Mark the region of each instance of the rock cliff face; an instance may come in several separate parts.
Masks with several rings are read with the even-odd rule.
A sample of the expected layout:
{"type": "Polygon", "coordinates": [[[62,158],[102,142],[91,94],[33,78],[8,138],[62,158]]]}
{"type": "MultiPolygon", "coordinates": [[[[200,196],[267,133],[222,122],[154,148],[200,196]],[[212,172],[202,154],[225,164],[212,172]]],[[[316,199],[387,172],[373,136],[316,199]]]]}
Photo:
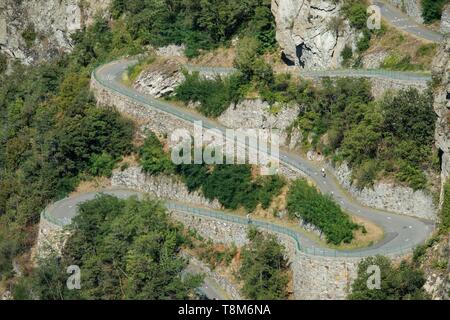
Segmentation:
{"type": "Polygon", "coordinates": [[[138,91],[158,98],[172,94],[178,85],[182,83],[185,78],[183,74],[181,64],[175,60],[167,59],[169,60],[164,60],[154,63],[140,74],[133,86],[138,91]]]}
{"type": "Polygon", "coordinates": [[[284,56],[289,63],[310,69],[322,69],[335,68],[339,66],[341,62],[341,53],[346,44],[354,46],[356,39],[355,33],[350,26],[348,21],[342,18],[340,11],[340,5],[338,1],[326,0],[272,0],[272,11],[275,17],[277,27],[276,34],[277,40],[283,51],[284,56]]]}
{"type": "Polygon", "coordinates": [[[293,105],[289,106],[276,104],[272,106],[267,102],[257,99],[247,99],[240,102],[236,105],[232,105],[217,119],[220,123],[229,128],[270,129],[275,129],[279,130],[281,144],[293,149],[299,145],[302,139],[300,131],[294,128],[289,134],[289,129],[298,117],[301,107],[297,105],[293,105]],[[279,112],[273,112],[276,108],[279,112]]]}
{"type": "Polygon", "coordinates": [[[338,180],[343,187],[350,192],[351,195],[367,206],[420,218],[431,220],[436,220],[437,215],[437,211],[431,194],[427,192],[420,190],[415,191],[411,188],[397,185],[389,182],[377,181],[372,188],[365,187],[361,190],[352,184],[352,172],[345,162],[335,169],[331,165],[329,170],[333,171],[338,180]]]}
{"type": "MultiPolygon", "coordinates": [[[[439,149],[441,158],[442,168],[441,176],[442,184],[446,182],[450,174],[450,128],[449,124],[450,118],[450,42],[450,36],[447,36],[440,48],[433,62],[432,69],[433,74],[434,96],[434,109],[438,117],[436,125],[435,139],[436,145],[439,149]]],[[[441,194],[441,203],[442,199],[442,189],[441,194]]]]}
{"type": "Polygon", "coordinates": [[[440,31],[444,34],[450,34],[450,4],[449,4],[444,8],[441,19],[441,24],[440,31]]]}
{"type": "Polygon", "coordinates": [[[108,10],[111,0],[29,0],[25,1],[11,0],[0,0],[0,50],[11,58],[16,58],[26,64],[30,64],[36,61],[47,59],[62,51],[70,51],[72,45],[70,35],[76,31],[93,22],[93,17],[97,14],[108,16],[108,10]]]}

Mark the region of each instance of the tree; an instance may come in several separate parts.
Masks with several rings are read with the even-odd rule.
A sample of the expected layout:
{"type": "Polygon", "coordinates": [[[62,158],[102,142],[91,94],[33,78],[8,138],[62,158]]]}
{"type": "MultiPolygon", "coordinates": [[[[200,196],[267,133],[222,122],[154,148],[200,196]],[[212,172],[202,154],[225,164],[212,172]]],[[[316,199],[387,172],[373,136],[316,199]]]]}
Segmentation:
{"type": "Polygon", "coordinates": [[[64,248],[62,258],[58,261],[51,257],[42,261],[29,277],[25,277],[22,284],[16,287],[15,292],[16,298],[65,299],[159,299],[186,299],[194,297],[194,289],[200,285],[202,277],[189,275],[183,276],[183,271],[187,265],[187,261],[178,255],[180,248],[185,242],[181,227],[170,220],[164,207],[156,201],[133,198],[123,200],[107,195],[100,195],[96,199],[82,203],[79,207],[79,214],[74,219],[71,229],[71,235],[64,248]],[[67,275],[65,271],[68,265],[78,265],[82,271],[81,276],[81,289],[70,291],[66,289],[67,275]]]}
{"type": "Polygon", "coordinates": [[[449,1],[447,0],[423,0],[421,1],[422,7],[422,16],[426,24],[427,23],[431,23],[437,20],[441,19],[442,11],[443,8],[445,4],[449,3],[449,1]]]}
{"type": "Polygon", "coordinates": [[[239,278],[244,281],[243,292],[248,299],[264,300],[281,299],[287,299],[287,292],[286,288],[288,283],[288,262],[285,258],[285,248],[279,244],[275,236],[271,235],[265,236],[253,228],[248,231],[249,244],[243,246],[241,254],[242,262],[239,272],[239,278]]]}
{"type": "Polygon", "coordinates": [[[240,72],[246,80],[248,82],[254,80],[258,83],[264,85],[272,83],[274,79],[274,75],[271,66],[266,63],[260,55],[260,44],[259,40],[253,37],[248,37],[248,36],[241,39],[238,44],[236,56],[234,63],[235,66],[240,72]]]}
{"type": "Polygon", "coordinates": [[[321,195],[314,187],[309,186],[305,180],[298,179],[292,184],[288,193],[286,207],[289,215],[293,218],[300,218],[305,222],[313,225],[320,229],[325,235],[328,242],[338,245],[342,243],[350,243],[353,238],[353,231],[359,227],[351,221],[348,215],[344,213],[341,209],[330,197],[321,195]]]}
{"type": "Polygon", "coordinates": [[[143,145],[139,150],[140,163],[144,172],[151,174],[168,174],[173,172],[174,166],[169,156],[164,152],[162,144],[154,133],[150,132],[145,141],[143,145]]]}
{"type": "Polygon", "coordinates": [[[347,297],[352,300],[420,300],[429,298],[424,289],[425,279],[422,271],[416,269],[409,263],[405,261],[401,262],[400,266],[396,267],[392,265],[391,261],[387,258],[382,256],[369,257],[361,261],[358,266],[358,275],[352,286],[352,293],[347,297]],[[368,272],[370,266],[374,266],[380,269],[380,289],[369,288],[368,281],[373,282],[368,278],[376,274],[368,272]]]}

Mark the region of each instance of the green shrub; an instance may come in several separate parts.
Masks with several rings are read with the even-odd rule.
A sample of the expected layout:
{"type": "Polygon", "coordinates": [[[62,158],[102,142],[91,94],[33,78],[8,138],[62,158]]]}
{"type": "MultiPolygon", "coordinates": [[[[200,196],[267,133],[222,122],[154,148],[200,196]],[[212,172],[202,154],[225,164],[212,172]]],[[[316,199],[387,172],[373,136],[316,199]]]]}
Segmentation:
{"type": "Polygon", "coordinates": [[[112,156],[107,153],[103,153],[99,155],[93,155],[91,158],[91,164],[89,169],[89,173],[95,176],[98,176],[111,177],[112,173],[113,170],[117,161],[112,156]]]}
{"type": "Polygon", "coordinates": [[[357,186],[360,190],[366,187],[372,187],[377,177],[379,170],[377,163],[377,161],[373,160],[365,160],[361,165],[357,167],[353,174],[353,179],[357,181],[357,186]]]}
{"type": "Polygon", "coordinates": [[[357,42],[357,48],[360,53],[361,53],[369,49],[370,46],[371,36],[372,38],[370,30],[366,29],[363,30],[363,35],[357,42]]]}
{"type": "Polygon", "coordinates": [[[243,282],[243,292],[246,298],[256,300],[275,300],[286,299],[288,295],[287,286],[289,280],[288,273],[289,268],[284,247],[278,242],[275,236],[271,235],[266,236],[253,228],[248,231],[249,243],[242,248],[241,255],[241,266],[238,273],[239,277],[243,282]]]}
{"type": "Polygon", "coordinates": [[[432,44],[424,44],[420,46],[417,50],[416,55],[420,57],[425,57],[423,56],[431,55],[435,54],[436,48],[437,50],[438,45],[434,43],[430,43],[432,44]]]}
{"type": "Polygon", "coordinates": [[[381,68],[383,69],[401,71],[413,71],[422,70],[424,69],[422,65],[412,64],[411,61],[411,56],[407,55],[406,56],[402,56],[397,54],[392,54],[385,58],[381,64],[381,68]]]}
{"type": "Polygon", "coordinates": [[[359,227],[352,222],[347,214],[343,213],[341,209],[330,197],[322,195],[313,187],[309,186],[305,180],[297,180],[291,185],[287,199],[287,209],[290,216],[300,218],[307,223],[310,223],[317,227],[325,234],[327,241],[333,244],[338,245],[342,243],[350,243],[353,239],[353,231],[359,227]]]}
{"type": "Polygon", "coordinates": [[[6,71],[7,69],[8,63],[6,55],[0,52],[0,75],[6,71]]]}
{"type": "Polygon", "coordinates": [[[343,60],[343,64],[344,66],[348,66],[351,59],[352,59],[353,55],[353,51],[351,47],[347,45],[346,45],[343,50],[341,54],[343,60]]]}
{"type": "Polygon", "coordinates": [[[143,146],[139,150],[139,160],[142,167],[143,171],[149,174],[171,174],[174,170],[174,165],[170,158],[168,154],[164,152],[162,143],[161,143],[156,135],[152,132],[150,132],[144,142],[143,146]]]}
{"type": "Polygon", "coordinates": [[[23,39],[24,39],[27,46],[29,48],[32,46],[37,37],[37,32],[36,34],[35,28],[33,24],[28,24],[25,30],[21,33],[23,39]]]}
{"type": "Polygon", "coordinates": [[[402,182],[406,182],[409,186],[415,190],[425,189],[427,185],[427,179],[424,172],[418,168],[406,163],[401,164],[399,172],[395,175],[397,179],[402,182]]]}
{"type": "Polygon", "coordinates": [[[444,186],[444,194],[443,203],[440,215],[440,219],[439,232],[445,234],[450,228],[450,183],[446,182],[444,186]]]}
{"type": "Polygon", "coordinates": [[[380,256],[369,257],[361,261],[358,266],[357,278],[352,285],[352,292],[347,298],[351,300],[422,300],[430,298],[423,288],[426,280],[422,271],[416,268],[411,264],[406,261],[402,261],[398,267],[393,266],[389,258],[380,256]],[[380,289],[370,289],[367,282],[373,283],[369,278],[375,273],[368,271],[370,266],[375,266],[380,268],[380,289]]]}
{"type": "Polygon", "coordinates": [[[364,1],[354,0],[345,0],[342,9],[344,14],[350,22],[351,26],[355,28],[360,30],[365,28],[367,24],[368,17],[367,10],[367,6],[364,1]]]}
{"type": "Polygon", "coordinates": [[[449,1],[447,0],[421,0],[422,8],[422,16],[426,24],[427,23],[432,23],[437,20],[441,20],[442,10],[443,8],[445,4],[449,3],[449,1]]]}
{"type": "Polygon", "coordinates": [[[241,80],[239,75],[233,75],[224,79],[220,77],[213,79],[207,79],[201,78],[199,74],[196,72],[192,74],[185,74],[186,78],[184,82],[175,89],[176,98],[186,103],[193,102],[200,102],[198,109],[204,115],[212,117],[218,117],[229,107],[231,103],[235,103],[239,101],[241,96],[241,80]]]}

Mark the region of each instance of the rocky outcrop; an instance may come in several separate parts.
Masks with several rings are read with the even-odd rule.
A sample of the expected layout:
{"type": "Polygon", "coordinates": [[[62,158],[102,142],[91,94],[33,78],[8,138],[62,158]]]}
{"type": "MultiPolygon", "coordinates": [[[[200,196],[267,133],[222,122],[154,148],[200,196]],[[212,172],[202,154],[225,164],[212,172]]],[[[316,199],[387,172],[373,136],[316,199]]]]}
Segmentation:
{"type": "Polygon", "coordinates": [[[446,34],[450,34],[450,4],[449,4],[445,7],[444,7],[441,19],[441,24],[440,29],[441,33],[446,34]]]}
{"type": "Polygon", "coordinates": [[[11,58],[15,58],[26,64],[30,64],[36,61],[49,59],[62,51],[71,51],[72,45],[71,34],[87,25],[91,24],[95,15],[99,14],[107,16],[109,7],[111,0],[29,0],[25,1],[9,0],[0,0],[0,50],[11,58]]]}
{"type": "Polygon", "coordinates": [[[381,50],[383,51],[379,51],[371,52],[367,53],[362,56],[362,64],[363,68],[368,69],[379,69],[384,60],[390,55],[387,51],[381,50]]]}
{"type": "Polygon", "coordinates": [[[450,241],[448,236],[445,237],[430,247],[422,259],[421,269],[424,270],[426,277],[426,281],[424,288],[431,296],[433,300],[448,300],[450,296],[450,241]]]}
{"type": "Polygon", "coordinates": [[[163,59],[152,64],[139,75],[133,86],[138,91],[158,98],[172,94],[175,90],[177,86],[183,82],[185,78],[182,69],[182,65],[177,61],[169,59],[163,59]]]}
{"type": "MultiPolygon", "coordinates": [[[[438,117],[436,124],[435,138],[436,146],[438,147],[441,160],[441,181],[443,185],[446,182],[450,174],[450,128],[449,126],[450,112],[450,36],[447,36],[440,48],[433,62],[432,68],[434,93],[434,109],[438,117]]],[[[441,188],[441,204],[443,199],[443,188],[441,188]]]]}
{"type": "Polygon", "coordinates": [[[347,164],[344,163],[336,168],[331,168],[341,185],[351,193],[358,201],[367,206],[407,215],[432,220],[436,220],[437,216],[436,206],[434,204],[432,195],[420,190],[415,191],[411,188],[402,186],[395,185],[391,183],[379,181],[374,184],[373,188],[366,187],[361,190],[352,184],[352,173],[347,164]]]}
{"type": "Polygon", "coordinates": [[[296,147],[301,141],[301,134],[299,130],[294,129],[291,131],[288,130],[296,120],[300,112],[301,107],[297,105],[281,105],[276,103],[272,106],[267,102],[260,99],[246,99],[235,105],[231,105],[218,119],[220,123],[229,128],[242,129],[240,128],[263,129],[276,129],[280,131],[280,144],[284,145],[292,149],[296,147]]]}
{"type": "Polygon", "coordinates": [[[350,26],[348,21],[343,18],[340,9],[340,4],[338,1],[324,0],[272,0],[272,11],[275,17],[276,23],[276,38],[283,52],[283,55],[290,64],[294,64],[304,68],[313,69],[324,69],[335,68],[340,66],[342,60],[341,53],[346,45],[355,46],[357,36],[350,26]]]}
{"type": "Polygon", "coordinates": [[[421,0],[387,0],[390,4],[396,7],[411,18],[418,23],[423,23],[422,13],[421,0]]]}

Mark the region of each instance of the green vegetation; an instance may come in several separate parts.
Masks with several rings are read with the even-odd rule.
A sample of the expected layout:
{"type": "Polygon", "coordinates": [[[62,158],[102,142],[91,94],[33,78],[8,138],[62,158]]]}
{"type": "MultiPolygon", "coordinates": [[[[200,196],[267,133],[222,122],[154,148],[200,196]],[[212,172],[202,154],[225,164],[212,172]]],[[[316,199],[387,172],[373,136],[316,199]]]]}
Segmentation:
{"type": "Polygon", "coordinates": [[[384,59],[380,67],[383,69],[398,71],[415,71],[424,70],[424,66],[422,65],[414,64],[410,61],[412,60],[411,56],[407,55],[391,54],[384,59]]]}
{"type": "Polygon", "coordinates": [[[26,28],[22,33],[22,38],[24,39],[27,46],[29,48],[32,46],[37,37],[37,32],[36,34],[35,28],[33,24],[29,24],[26,28]]]}
{"type": "Polygon", "coordinates": [[[177,299],[185,299],[194,297],[194,290],[201,282],[201,277],[187,275],[182,277],[182,273],[188,262],[178,256],[181,246],[187,243],[181,227],[171,222],[164,207],[157,202],[148,200],[139,201],[135,198],[120,200],[112,196],[102,195],[93,200],[80,204],[79,215],[74,219],[73,232],[66,245],[61,260],[50,258],[46,260],[27,277],[23,278],[15,288],[15,299],[25,299],[36,296],[41,299],[143,299],[148,300],[177,299]],[[81,290],[68,290],[65,285],[67,278],[65,271],[69,265],[78,265],[81,270],[81,290]]]}
{"type": "Polygon", "coordinates": [[[233,75],[223,79],[219,77],[212,79],[207,79],[201,78],[197,72],[192,74],[185,74],[186,79],[181,85],[176,88],[176,98],[181,101],[188,103],[192,101],[201,103],[197,109],[206,116],[217,117],[229,107],[230,103],[239,101],[241,94],[239,90],[239,83],[240,79],[238,75],[233,75]]]}
{"type": "Polygon", "coordinates": [[[139,150],[139,155],[140,163],[144,172],[151,174],[166,173],[172,173],[174,170],[174,166],[168,154],[164,152],[162,144],[156,135],[152,132],[150,132],[147,137],[143,145],[139,150]]]}
{"type": "Polygon", "coordinates": [[[157,46],[161,46],[174,43],[186,45],[186,56],[191,57],[198,55],[200,49],[206,50],[214,48],[220,45],[227,45],[235,35],[249,35],[259,40],[265,50],[271,50],[276,46],[274,20],[270,10],[270,0],[249,0],[245,1],[223,0],[206,0],[199,2],[195,0],[148,0],[144,1],[134,0],[113,0],[112,5],[113,17],[117,19],[122,18],[125,22],[127,31],[133,35],[133,40],[138,40],[143,45],[151,44],[157,46]]]}
{"type": "Polygon", "coordinates": [[[6,71],[7,69],[8,63],[6,55],[0,52],[0,75],[6,71]]]}
{"type": "Polygon", "coordinates": [[[327,241],[333,244],[338,245],[342,243],[350,243],[353,239],[353,231],[359,227],[353,223],[348,215],[342,212],[341,208],[329,197],[321,194],[313,187],[309,186],[305,180],[297,180],[291,185],[287,199],[287,209],[290,216],[300,218],[307,223],[310,223],[317,227],[325,234],[327,241]]]}
{"type": "Polygon", "coordinates": [[[344,15],[350,22],[351,26],[359,30],[366,28],[368,18],[367,9],[367,4],[365,1],[355,0],[344,0],[343,2],[342,11],[344,15]]]}
{"type": "Polygon", "coordinates": [[[206,197],[211,200],[217,199],[225,208],[232,209],[237,209],[242,206],[249,212],[254,211],[259,203],[263,208],[267,209],[271,203],[273,198],[281,192],[281,188],[285,185],[285,181],[279,176],[272,176],[252,178],[251,166],[247,165],[216,165],[209,167],[204,165],[185,164],[177,166],[176,170],[184,179],[190,191],[201,190],[206,197]]]}
{"type": "Polygon", "coordinates": [[[90,74],[94,67],[107,60],[128,53],[137,53],[133,42],[127,42],[126,32],[118,23],[112,30],[106,21],[98,21],[90,28],[74,35],[75,46],[72,54],[59,57],[53,61],[30,67],[15,65],[10,75],[0,74],[0,240],[0,273],[7,278],[11,274],[12,258],[25,252],[34,243],[35,235],[33,227],[39,220],[39,214],[46,205],[72,191],[77,185],[79,181],[93,175],[102,175],[109,176],[116,162],[123,156],[133,151],[132,140],[134,129],[131,122],[121,117],[116,111],[106,108],[98,109],[89,91],[90,74]]]}
{"type": "Polygon", "coordinates": [[[437,20],[440,20],[441,18],[443,7],[448,3],[450,3],[449,0],[421,0],[422,8],[422,16],[426,24],[427,23],[432,23],[437,20]]]}
{"type": "Polygon", "coordinates": [[[269,92],[274,80],[274,74],[271,66],[267,64],[261,56],[263,48],[262,44],[258,39],[250,37],[244,37],[238,43],[236,58],[234,62],[238,72],[224,78],[218,77],[214,80],[201,78],[198,73],[189,74],[185,74],[186,79],[175,91],[177,99],[186,103],[191,102],[200,102],[198,110],[206,116],[217,117],[221,115],[232,103],[236,104],[251,89],[255,89],[261,92],[269,92]]]}
{"type": "Polygon", "coordinates": [[[422,288],[425,283],[424,273],[417,269],[411,264],[403,260],[398,267],[392,265],[391,261],[388,258],[381,256],[367,258],[360,262],[358,269],[358,276],[352,286],[352,292],[348,298],[352,300],[421,300],[429,298],[424,289],[422,288]],[[372,281],[368,278],[374,274],[366,272],[370,266],[379,266],[381,273],[380,289],[369,289],[367,283],[372,281]]]}
{"type": "Polygon", "coordinates": [[[439,229],[440,233],[444,234],[449,232],[450,226],[450,184],[448,181],[444,186],[444,199],[440,215],[440,222],[439,229]]]}
{"type": "Polygon", "coordinates": [[[289,280],[288,273],[288,262],[285,256],[285,249],[277,240],[275,236],[271,235],[265,236],[255,229],[250,229],[248,232],[249,243],[243,247],[241,253],[242,263],[239,272],[239,278],[244,282],[243,291],[244,295],[249,299],[260,300],[275,300],[287,298],[287,285],[289,280]]]}
{"type": "Polygon", "coordinates": [[[436,116],[432,108],[432,96],[430,91],[421,93],[412,88],[392,94],[376,102],[372,98],[370,85],[367,81],[359,79],[338,79],[334,81],[325,79],[321,88],[317,89],[303,83],[303,89],[298,91],[296,101],[308,106],[301,114],[296,125],[304,134],[305,144],[309,144],[307,137],[312,139],[311,147],[326,155],[332,155],[335,161],[347,160],[353,169],[353,177],[359,188],[370,186],[379,175],[390,175],[416,189],[422,189],[426,187],[427,181],[423,170],[432,169],[433,147],[433,136],[436,116]]]}

